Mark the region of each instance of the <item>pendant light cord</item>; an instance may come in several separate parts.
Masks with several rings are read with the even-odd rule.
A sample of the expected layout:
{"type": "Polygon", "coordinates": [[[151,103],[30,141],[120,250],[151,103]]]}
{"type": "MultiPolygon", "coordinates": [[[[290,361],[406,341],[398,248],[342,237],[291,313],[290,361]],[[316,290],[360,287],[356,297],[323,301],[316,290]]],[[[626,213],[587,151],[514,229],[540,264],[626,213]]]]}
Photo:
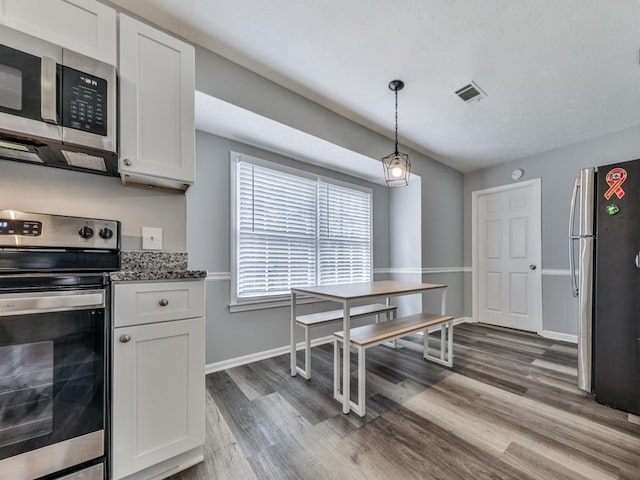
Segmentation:
{"type": "Polygon", "coordinates": [[[395,152],[394,152],[397,156],[398,152],[398,91],[396,88],[395,93],[395,152]]]}

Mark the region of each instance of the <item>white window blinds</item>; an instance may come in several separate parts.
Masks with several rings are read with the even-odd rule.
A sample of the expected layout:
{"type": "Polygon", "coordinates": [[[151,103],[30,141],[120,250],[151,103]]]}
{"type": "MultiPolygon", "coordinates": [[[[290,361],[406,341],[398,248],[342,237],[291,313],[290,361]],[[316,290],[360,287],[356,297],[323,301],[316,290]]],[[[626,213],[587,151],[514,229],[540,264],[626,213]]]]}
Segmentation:
{"type": "Polygon", "coordinates": [[[238,165],[238,209],[237,213],[238,231],[237,293],[239,298],[283,294],[288,293],[290,286],[312,285],[315,281],[316,241],[316,181],[294,176],[241,161],[238,165]]]}
{"type": "Polygon", "coordinates": [[[318,273],[318,284],[329,284],[366,282],[371,280],[371,195],[361,191],[321,182],[319,186],[318,273]]]}
{"type": "Polygon", "coordinates": [[[268,168],[261,162],[257,164],[240,156],[237,162],[236,195],[236,295],[238,299],[288,294],[291,286],[362,282],[371,280],[371,193],[361,189],[335,185],[317,178],[285,172],[277,168],[268,168]]]}

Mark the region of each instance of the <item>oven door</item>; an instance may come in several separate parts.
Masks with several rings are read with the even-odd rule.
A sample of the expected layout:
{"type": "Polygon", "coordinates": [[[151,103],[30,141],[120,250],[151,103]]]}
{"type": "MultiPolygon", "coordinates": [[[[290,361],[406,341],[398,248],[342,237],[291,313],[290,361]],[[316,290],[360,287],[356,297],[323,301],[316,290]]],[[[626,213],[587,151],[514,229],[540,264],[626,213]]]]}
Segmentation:
{"type": "Polygon", "coordinates": [[[103,456],[104,452],[106,342],[105,289],[86,289],[88,290],[50,291],[0,294],[0,470],[2,478],[33,479],[63,470],[103,456]]]}
{"type": "MultiPolygon", "coordinates": [[[[18,136],[62,141],[62,128],[57,125],[59,121],[58,108],[58,92],[57,65],[62,61],[62,48],[4,26],[0,26],[0,38],[3,42],[0,46],[0,129],[4,133],[3,137],[18,136]]],[[[4,148],[1,143],[0,148],[4,148]]]]}

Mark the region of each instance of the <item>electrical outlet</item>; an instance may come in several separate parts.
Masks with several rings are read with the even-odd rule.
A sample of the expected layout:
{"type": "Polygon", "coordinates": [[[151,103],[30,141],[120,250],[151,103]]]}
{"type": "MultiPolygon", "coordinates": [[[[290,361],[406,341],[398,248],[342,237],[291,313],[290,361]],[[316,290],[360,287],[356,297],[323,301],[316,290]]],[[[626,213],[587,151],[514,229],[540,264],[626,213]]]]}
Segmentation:
{"type": "Polygon", "coordinates": [[[163,229],[155,227],[146,227],[142,226],[142,250],[162,250],[162,243],[163,229]]]}

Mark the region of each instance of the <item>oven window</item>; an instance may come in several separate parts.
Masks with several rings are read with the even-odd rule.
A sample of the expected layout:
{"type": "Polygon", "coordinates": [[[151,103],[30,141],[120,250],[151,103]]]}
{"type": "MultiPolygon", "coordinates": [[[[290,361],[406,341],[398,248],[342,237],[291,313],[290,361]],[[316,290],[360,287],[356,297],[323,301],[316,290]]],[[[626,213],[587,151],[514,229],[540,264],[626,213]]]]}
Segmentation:
{"type": "Polygon", "coordinates": [[[0,106],[1,106],[15,110],[22,110],[22,72],[15,68],[0,64],[0,106]]]}
{"type": "Polygon", "coordinates": [[[106,335],[107,327],[104,308],[6,316],[0,316],[0,472],[3,459],[104,429],[105,416],[105,375],[106,335]]]}
{"type": "Polygon", "coordinates": [[[20,345],[0,347],[0,447],[21,442],[50,434],[53,429],[53,399],[54,345],[52,341],[45,341],[20,345]]]}

